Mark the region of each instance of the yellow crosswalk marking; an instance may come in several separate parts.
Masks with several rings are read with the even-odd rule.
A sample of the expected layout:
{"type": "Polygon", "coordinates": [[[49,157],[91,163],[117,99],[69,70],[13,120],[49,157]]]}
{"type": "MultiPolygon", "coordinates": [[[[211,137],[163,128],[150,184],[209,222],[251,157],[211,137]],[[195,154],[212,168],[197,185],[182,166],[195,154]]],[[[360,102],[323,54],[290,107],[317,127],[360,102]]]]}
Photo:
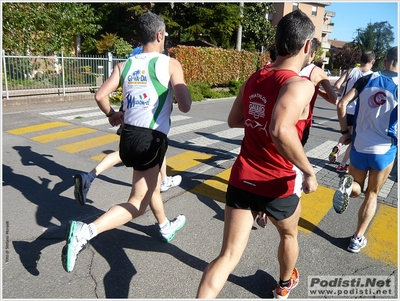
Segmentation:
{"type": "Polygon", "coordinates": [[[229,176],[230,176],[231,168],[229,168],[213,177],[194,187],[191,192],[209,197],[217,201],[224,202],[225,204],[225,197],[228,184],[229,176]]]}
{"type": "Polygon", "coordinates": [[[29,133],[39,131],[60,127],[72,125],[70,123],[62,122],[50,122],[48,123],[40,124],[36,125],[19,128],[7,131],[8,133],[16,135],[20,135],[29,133]]]}
{"type": "Polygon", "coordinates": [[[101,154],[99,155],[98,155],[91,157],[91,159],[99,162],[108,154],[101,154]]]}
{"type": "Polygon", "coordinates": [[[65,139],[89,133],[96,132],[96,130],[88,128],[76,128],[78,129],[73,129],[59,132],[42,135],[33,137],[31,139],[42,143],[46,143],[54,141],[59,140],[65,139]]]}
{"type": "Polygon", "coordinates": [[[208,154],[191,151],[187,151],[185,152],[171,157],[167,157],[167,175],[173,175],[182,172],[202,163],[207,160],[211,159],[213,156],[208,154]]]}
{"type": "Polygon", "coordinates": [[[85,140],[73,143],[72,143],[57,147],[57,149],[65,151],[69,153],[75,153],[86,150],[92,148],[108,144],[114,142],[119,141],[120,137],[118,135],[112,134],[107,134],[109,135],[105,135],[85,140]]]}
{"type": "Polygon", "coordinates": [[[310,194],[302,194],[301,201],[302,208],[301,215],[299,223],[299,229],[307,233],[311,233],[318,224],[326,214],[332,207],[332,200],[335,190],[327,188],[322,186],[318,186],[317,190],[310,194]]]}
{"type": "Polygon", "coordinates": [[[387,205],[381,204],[375,216],[370,225],[369,229],[366,233],[367,243],[366,247],[361,251],[372,258],[373,258],[395,266],[399,265],[398,264],[398,209],[387,205]]]}
{"type": "MultiPolygon", "coordinates": [[[[313,230],[332,207],[331,201],[335,190],[319,186],[316,192],[308,195],[303,194],[302,199],[302,212],[299,224],[299,229],[307,233],[311,233],[313,230]]],[[[231,168],[230,168],[194,187],[191,192],[203,195],[211,198],[217,201],[225,202],[225,196],[228,184],[231,168]]]]}
{"type": "MultiPolygon", "coordinates": [[[[398,262],[398,209],[387,205],[381,204],[366,234],[368,240],[367,247],[362,250],[365,255],[388,264],[397,266],[398,262]]],[[[308,234],[312,232],[332,207],[332,198],[335,190],[321,186],[320,185],[315,193],[302,195],[302,211],[299,223],[299,230],[308,234]]],[[[228,184],[231,168],[229,168],[193,188],[191,192],[208,197],[220,202],[225,202],[225,196],[228,184]]],[[[213,155],[191,151],[186,151],[177,155],[171,157],[167,157],[167,174],[172,175],[182,172],[213,159],[213,155]]],[[[111,143],[119,141],[120,137],[114,134],[109,134],[61,146],[57,149],[70,153],[75,153],[111,143]]],[[[44,143],[69,138],[98,131],[97,130],[86,128],[78,128],[54,133],[41,135],[32,137],[32,140],[44,143]]],[[[21,135],[51,129],[62,127],[71,126],[71,123],[61,122],[51,122],[14,129],[6,132],[16,135],[21,135]]],[[[93,160],[100,161],[105,157],[105,153],[92,157],[93,160]]],[[[118,145],[113,146],[117,149],[118,145]]]]}

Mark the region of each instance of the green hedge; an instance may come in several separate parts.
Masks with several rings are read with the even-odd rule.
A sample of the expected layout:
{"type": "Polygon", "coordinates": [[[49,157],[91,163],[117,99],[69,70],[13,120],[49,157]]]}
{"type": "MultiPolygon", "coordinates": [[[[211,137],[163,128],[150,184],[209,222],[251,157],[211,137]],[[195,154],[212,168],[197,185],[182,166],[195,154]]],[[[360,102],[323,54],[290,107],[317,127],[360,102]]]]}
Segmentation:
{"type": "Polygon", "coordinates": [[[240,81],[244,81],[254,72],[260,67],[264,65],[270,59],[267,53],[262,54],[245,51],[232,50],[228,50],[220,48],[196,47],[192,46],[177,46],[168,50],[170,56],[176,58],[182,65],[186,82],[188,83],[205,83],[212,87],[221,86],[228,86],[232,80],[240,81]]]}
{"type": "MultiPolygon", "coordinates": [[[[268,53],[255,53],[246,51],[230,50],[219,48],[198,47],[190,46],[178,46],[168,50],[171,57],[175,58],[182,64],[185,80],[187,84],[193,101],[200,101],[209,98],[217,98],[232,97],[237,95],[241,86],[245,80],[259,68],[267,63],[270,58],[268,53]],[[219,89],[215,87],[224,87],[227,89],[219,89]]],[[[115,104],[120,104],[122,97],[122,90],[120,87],[110,98],[111,102],[115,104]]]]}

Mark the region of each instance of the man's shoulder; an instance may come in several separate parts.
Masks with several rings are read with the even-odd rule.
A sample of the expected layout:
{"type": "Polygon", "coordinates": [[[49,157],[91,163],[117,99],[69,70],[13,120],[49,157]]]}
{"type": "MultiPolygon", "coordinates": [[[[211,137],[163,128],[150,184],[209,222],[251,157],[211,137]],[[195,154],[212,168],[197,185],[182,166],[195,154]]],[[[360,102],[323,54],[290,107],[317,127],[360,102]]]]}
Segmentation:
{"type": "Polygon", "coordinates": [[[316,82],[317,83],[318,83],[323,79],[328,79],[328,78],[325,71],[321,68],[315,65],[315,66],[312,71],[311,76],[312,81],[314,78],[316,82]]]}

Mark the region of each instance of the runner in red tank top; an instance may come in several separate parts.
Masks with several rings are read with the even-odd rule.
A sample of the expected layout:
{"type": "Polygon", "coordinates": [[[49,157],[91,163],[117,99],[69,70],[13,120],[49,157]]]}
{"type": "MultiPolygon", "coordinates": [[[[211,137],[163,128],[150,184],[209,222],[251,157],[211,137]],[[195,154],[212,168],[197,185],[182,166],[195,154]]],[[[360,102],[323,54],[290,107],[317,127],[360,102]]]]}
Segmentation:
{"type": "Polygon", "coordinates": [[[245,129],[241,150],[232,168],[226,198],[224,229],[222,248],[218,257],[209,264],[205,270],[198,289],[197,297],[210,299],[216,297],[224,285],[229,275],[237,265],[245,249],[255,217],[259,211],[265,212],[278,231],[281,239],[278,250],[278,259],[280,267],[279,281],[273,293],[276,298],[287,298],[292,289],[298,285],[299,274],[295,266],[298,256],[297,227],[300,215],[301,207],[299,200],[302,192],[309,193],[315,191],[318,185],[313,168],[307,158],[300,141],[310,113],[310,102],[315,90],[312,82],[297,75],[308,62],[310,57],[311,40],[314,36],[314,24],[301,10],[295,10],[282,18],[277,26],[275,41],[277,56],[276,62],[254,73],[241,88],[239,94],[235,100],[228,118],[228,126],[245,129]]]}

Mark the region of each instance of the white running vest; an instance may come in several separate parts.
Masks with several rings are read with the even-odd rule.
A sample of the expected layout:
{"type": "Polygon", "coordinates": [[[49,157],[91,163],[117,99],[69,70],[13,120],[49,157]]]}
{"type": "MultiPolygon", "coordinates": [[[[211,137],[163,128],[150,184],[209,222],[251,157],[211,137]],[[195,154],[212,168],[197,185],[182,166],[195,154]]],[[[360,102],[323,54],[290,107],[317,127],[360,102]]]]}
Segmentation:
{"type": "MultiPolygon", "coordinates": [[[[358,79],[364,76],[371,74],[372,72],[371,70],[364,72],[361,71],[359,67],[357,67],[352,69],[348,77],[342,96],[343,96],[351,90],[358,79]]],[[[346,108],[346,113],[352,115],[354,115],[357,102],[357,97],[356,99],[348,104],[346,108]]]]}
{"type": "Polygon", "coordinates": [[[361,153],[374,154],[384,154],[388,152],[392,145],[397,145],[398,109],[397,111],[398,100],[397,96],[398,90],[398,77],[391,77],[385,76],[379,71],[372,74],[370,79],[363,90],[359,92],[359,100],[356,106],[354,132],[354,146],[357,151],[361,153]]]}
{"type": "Polygon", "coordinates": [[[127,124],[159,131],[167,135],[170,129],[170,117],[172,110],[173,91],[170,84],[169,63],[170,58],[166,55],[155,52],[139,54],[131,57],[124,63],[121,69],[121,84],[123,92],[123,97],[124,123],[127,124]]]}

